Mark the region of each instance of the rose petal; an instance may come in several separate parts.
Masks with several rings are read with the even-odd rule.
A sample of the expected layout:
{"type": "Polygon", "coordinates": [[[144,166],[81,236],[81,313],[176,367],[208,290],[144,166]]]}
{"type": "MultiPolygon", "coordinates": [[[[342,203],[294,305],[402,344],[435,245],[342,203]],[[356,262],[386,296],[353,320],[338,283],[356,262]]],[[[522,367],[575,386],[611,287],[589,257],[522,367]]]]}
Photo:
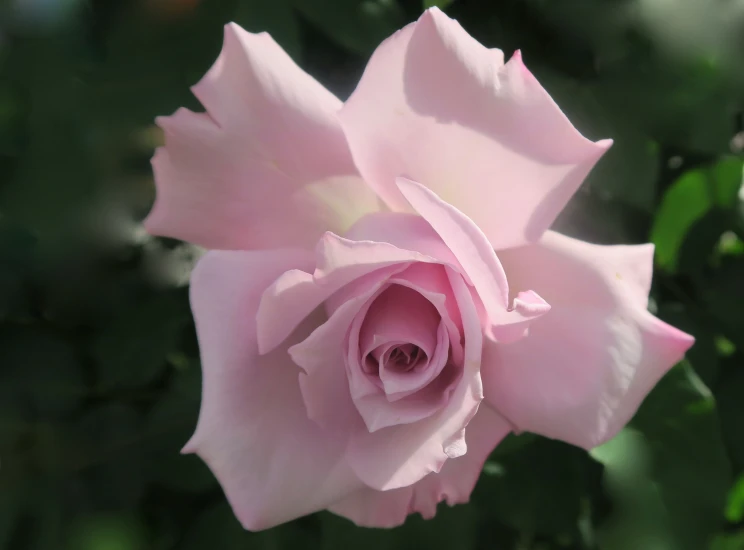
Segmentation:
{"type": "Polygon", "coordinates": [[[474,305],[462,277],[448,268],[451,283],[463,320],[465,343],[464,363],[462,377],[450,396],[448,405],[438,413],[416,423],[388,427],[372,433],[356,433],[352,439],[349,450],[349,460],[358,476],[372,488],[380,490],[394,489],[415,483],[429,473],[440,471],[446,460],[464,454],[466,450],[463,431],[475,414],[482,397],[482,387],[479,373],[482,343],[480,324],[474,305]]]}
{"type": "Polygon", "coordinates": [[[645,308],[652,260],[652,248],[648,246],[602,246],[589,244],[548,231],[540,243],[500,254],[512,282],[524,287],[534,288],[549,299],[553,308],[549,314],[532,323],[528,337],[510,345],[485,344],[482,372],[487,400],[519,429],[566,441],[588,449],[610,439],[628,422],[650,390],[667,371],[680,360],[694,341],[691,337],[653,317],[645,308]]]}
{"type": "Polygon", "coordinates": [[[385,287],[386,281],[369,275],[358,282],[356,291],[352,297],[335,310],[328,320],[317,328],[304,340],[288,349],[292,358],[305,372],[299,377],[302,395],[309,417],[325,428],[345,433],[360,431],[375,430],[393,423],[414,422],[432,414],[439,406],[439,402],[447,397],[443,392],[453,377],[443,378],[441,384],[432,387],[430,391],[417,398],[389,402],[380,389],[367,378],[358,362],[351,367],[346,354],[358,357],[358,335],[360,322],[354,318],[363,319],[370,305],[385,287]],[[348,339],[349,333],[353,334],[354,338],[348,339]],[[366,425],[361,423],[360,414],[366,425]]]}
{"type": "MultiPolygon", "coordinates": [[[[449,339],[447,348],[443,343],[439,344],[437,349],[444,352],[444,356],[423,372],[426,376],[421,381],[420,386],[432,380],[439,374],[446,363],[447,356],[446,352],[449,347],[449,358],[454,365],[463,365],[462,324],[461,318],[444,266],[422,263],[414,263],[401,272],[390,276],[388,283],[405,286],[414,290],[429,301],[436,308],[441,320],[437,337],[441,342],[445,337],[449,339]]],[[[384,397],[389,401],[395,401],[413,393],[415,389],[392,394],[388,393],[384,397]]],[[[363,346],[362,356],[366,351],[363,346]]]]}
{"type": "MultiPolygon", "coordinates": [[[[420,370],[397,373],[392,364],[380,363],[379,374],[386,394],[393,394],[421,388],[435,376],[428,367],[438,351],[441,343],[438,338],[438,329],[441,321],[437,309],[423,296],[412,289],[399,285],[392,284],[373,301],[363,321],[360,332],[360,361],[372,352],[374,348],[393,342],[399,345],[410,343],[418,347],[426,356],[426,363],[420,370]]],[[[438,370],[444,366],[449,346],[445,328],[444,331],[444,360],[438,370]]]]}
{"type": "Polygon", "coordinates": [[[374,194],[358,177],[336,117],[341,102],[297,66],[269,35],[248,33],[235,24],[225,26],[223,50],[206,76],[192,89],[208,111],[199,115],[182,108],[172,116],[156,119],[165,132],[166,146],[158,150],[152,160],[158,196],[144,226],[152,233],[186,240],[209,248],[236,249],[311,246],[325,230],[343,232],[362,214],[380,209],[374,194]]]}
{"type": "MultiPolygon", "coordinates": [[[[392,426],[415,423],[434,414],[447,404],[453,386],[462,378],[461,369],[446,364],[446,356],[435,356],[434,360],[442,363],[431,366],[440,373],[433,383],[400,399],[391,400],[379,386],[379,381],[370,379],[360,362],[360,332],[370,309],[385,289],[382,289],[361,308],[352,322],[348,334],[346,368],[352,400],[363,419],[369,432],[374,432],[392,426]]],[[[446,336],[441,334],[442,340],[446,336]]]]}
{"type": "Polygon", "coordinates": [[[401,525],[409,514],[420,513],[426,520],[434,517],[438,502],[446,501],[450,506],[467,502],[481,472],[484,462],[495,447],[510,431],[510,425],[501,416],[488,406],[482,405],[466,429],[467,453],[457,458],[447,460],[439,473],[431,473],[412,485],[386,491],[379,491],[369,488],[362,489],[334,504],[329,509],[334,513],[346,517],[359,526],[368,527],[388,528],[401,525]]]}
{"type": "Polygon", "coordinates": [[[471,284],[469,279],[452,250],[447,246],[430,224],[419,215],[413,214],[386,212],[378,212],[363,217],[344,234],[345,238],[357,241],[363,241],[384,242],[405,250],[415,251],[425,256],[437,259],[441,263],[449,265],[462,272],[467,282],[471,284]]]}
{"type": "Polygon", "coordinates": [[[388,282],[409,287],[428,299],[434,306],[447,330],[449,338],[449,346],[453,362],[458,365],[463,363],[462,332],[463,328],[461,316],[444,266],[421,263],[414,263],[405,270],[391,276],[388,282]]]}
{"type": "Polygon", "coordinates": [[[452,206],[444,202],[431,191],[420,184],[404,178],[398,178],[396,182],[401,192],[410,204],[433,228],[456,257],[475,288],[487,314],[486,335],[493,339],[499,339],[500,333],[508,334],[509,341],[514,339],[515,331],[507,325],[518,323],[523,328],[526,321],[532,320],[549,311],[550,306],[535,293],[525,294],[516,302],[514,313],[508,310],[509,289],[506,275],[500,262],[487,238],[469,218],[452,206]]]}
{"type": "Polygon", "coordinates": [[[317,327],[307,338],[289,348],[290,355],[295,363],[303,369],[300,379],[303,400],[309,417],[325,428],[346,433],[355,430],[365,430],[360,416],[350,396],[349,381],[345,365],[347,349],[347,338],[352,321],[362,308],[376,295],[386,282],[384,278],[368,276],[358,282],[356,295],[342,304],[329,318],[326,322],[317,327]]]}
{"type": "Polygon", "coordinates": [[[416,215],[378,213],[366,216],[347,232],[350,238],[343,238],[331,233],[326,233],[316,247],[316,269],[313,274],[296,271],[285,274],[269,287],[262,299],[258,314],[258,335],[261,352],[266,353],[282,342],[304,317],[325,301],[328,309],[332,311],[349,296],[353,295],[353,288],[333,297],[335,293],[361,277],[389,267],[388,275],[396,270],[401,271],[413,263],[450,263],[450,259],[460,268],[450,251],[426,222],[416,215]],[[392,228],[397,230],[398,239],[385,240],[385,235],[392,228]]]}
{"type": "MultiPolygon", "coordinates": [[[[298,370],[283,348],[269,355],[259,356],[255,334],[255,313],[263,289],[282,272],[293,267],[307,267],[312,260],[307,253],[286,250],[261,252],[209,252],[201,259],[192,275],[191,300],[200,346],[204,380],[201,412],[195,433],[183,452],[195,452],[207,463],[221,484],[236,515],[246,529],[263,529],[324,508],[361,486],[343,458],[346,442],[341,433],[321,429],[307,417],[297,381],[298,370]]],[[[289,341],[294,342],[312,327],[306,323],[289,341]]]]}
{"type": "Polygon", "coordinates": [[[611,142],[593,143],[580,135],[516,55],[504,66],[502,52],[486,49],[437,8],[427,10],[419,19],[382,43],[373,54],[358,86],[339,114],[341,123],[360,174],[394,211],[411,211],[395,183],[395,177],[405,176],[422,183],[474,221],[497,250],[534,241],[548,228],[611,142]]]}

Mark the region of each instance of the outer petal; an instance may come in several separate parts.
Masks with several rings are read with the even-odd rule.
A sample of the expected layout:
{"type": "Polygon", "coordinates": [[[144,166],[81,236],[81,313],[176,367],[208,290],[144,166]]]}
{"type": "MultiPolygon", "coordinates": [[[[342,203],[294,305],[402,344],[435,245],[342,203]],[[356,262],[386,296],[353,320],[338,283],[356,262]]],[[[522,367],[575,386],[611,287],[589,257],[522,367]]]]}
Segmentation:
{"type": "Polygon", "coordinates": [[[336,503],[329,508],[333,512],[349,519],[359,526],[385,528],[401,525],[409,514],[419,512],[426,520],[434,517],[438,502],[446,501],[450,506],[467,502],[481,472],[484,462],[495,447],[511,430],[510,425],[501,416],[488,406],[482,405],[466,429],[467,453],[460,457],[448,460],[439,473],[431,473],[413,485],[387,491],[379,491],[369,488],[362,489],[336,503]]]}
{"type": "Polygon", "coordinates": [[[351,440],[348,457],[357,475],[370,487],[380,490],[389,490],[407,486],[418,481],[431,472],[439,472],[447,459],[462,456],[466,451],[464,430],[477,411],[483,395],[479,371],[481,362],[482,336],[478,316],[469,293],[461,277],[447,268],[451,275],[450,280],[462,317],[465,341],[464,360],[462,378],[449,397],[449,404],[438,413],[416,423],[389,427],[370,433],[357,433],[351,440]]]}
{"type": "MultiPolygon", "coordinates": [[[[262,290],[282,272],[292,267],[306,267],[310,259],[303,252],[282,251],[260,252],[223,252],[209,252],[201,259],[192,275],[191,298],[201,351],[204,380],[201,412],[196,432],[183,451],[197,453],[209,466],[221,484],[238,518],[247,529],[257,530],[266,528],[324,508],[359,487],[360,483],[343,458],[346,442],[340,433],[322,430],[307,417],[297,379],[299,370],[292,362],[284,348],[260,357],[257,349],[255,314],[262,290]]],[[[313,327],[306,324],[289,341],[297,341],[313,327]]]]}
{"type": "Polygon", "coordinates": [[[165,133],[166,146],[157,151],[153,161],[157,192],[156,202],[144,225],[151,233],[187,240],[208,248],[243,249],[288,246],[311,246],[325,230],[343,231],[365,212],[378,210],[377,199],[358,177],[336,117],[341,102],[297,66],[269,35],[248,33],[235,24],[225,26],[224,45],[219,58],[203,79],[192,89],[208,111],[199,115],[182,108],[170,117],[161,117],[157,121],[165,133]]]}
{"type": "Polygon", "coordinates": [[[649,246],[605,246],[593,245],[548,231],[540,244],[500,254],[511,282],[524,288],[534,288],[552,304],[551,312],[532,323],[528,337],[511,345],[485,345],[482,372],[487,400],[519,429],[566,441],[588,449],[613,437],[631,418],[647,394],[669,368],[679,361],[693,342],[693,338],[653,317],[646,309],[653,249],[649,246]]]}
{"type": "Polygon", "coordinates": [[[427,10],[420,19],[392,36],[375,51],[358,86],[341,111],[340,118],[356,164],[364,178],[393,210],[406,211],[410,209],[394,182],[401,175],[422,183],[471,218],[480,227],[496,250],[535,241],[548,228],[611,142],[592,143],[580,135],[524,65],[518,53],[504,66],[502,52],[483,47],[437,8],[427,10]]]}

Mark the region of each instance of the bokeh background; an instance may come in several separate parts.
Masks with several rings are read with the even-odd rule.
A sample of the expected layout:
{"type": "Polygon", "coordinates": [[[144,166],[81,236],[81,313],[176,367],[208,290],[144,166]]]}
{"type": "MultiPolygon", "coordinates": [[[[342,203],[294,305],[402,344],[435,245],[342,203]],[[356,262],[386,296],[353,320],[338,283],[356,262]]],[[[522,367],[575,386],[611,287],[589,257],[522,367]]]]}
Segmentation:
{"type": "Polygon", "coordinates": [[[307,0],[0,0],[0,548],[12,550],[400,549],[589,550],[743,550],[744,546],[744,225],[742,183],[744,140],[744,0],[723,0],[307,0]],[[616,141],[556,224],[560,231],[599,243],[656,243],[656,268],[650,309],[696,336],[697,344],[652,393],[630,425],[608,444],[589,452],[530,435],[510,436],[490,457],[469,505],[440,509],[430,523],[413,516],[404,527],[389,531],[358,529],[345,520],[324,512],[256,535],[241,530],[213,477],[197,458],[178,454],[196,422],[201,380],[198,351],[187,299],[189,272],[200,251],[178,241],[149,237],[140,226],[154,195],[149,159],[161,138],[152,120],[183,105],[200,109],[189,90],[219,54],[223,23],[233,20],[253,31],[268,30],[300,65],[343,99],[351,93],[370,53],[381,40],[437,3],[483,43],[510,54],[521,48],[526,63],[585,135],[616,141]]]}

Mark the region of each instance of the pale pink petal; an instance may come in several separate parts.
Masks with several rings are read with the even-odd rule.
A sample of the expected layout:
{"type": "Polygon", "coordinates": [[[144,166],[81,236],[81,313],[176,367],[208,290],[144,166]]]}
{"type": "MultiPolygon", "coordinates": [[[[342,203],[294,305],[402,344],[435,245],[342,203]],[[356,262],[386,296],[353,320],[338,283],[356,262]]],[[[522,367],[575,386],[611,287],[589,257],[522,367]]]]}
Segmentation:
{"type": "Polygon", "coordinates": [[[329,301],[334,294],[346,287],[353,291],[345,292],[343,298],[327,309],[331,312],[356,292],[354,283],[363,278],[372,277],[381,280],[387,279],[391,274],[404,270],[414,261],[435,261],[417,253],[401,250],[385,243],[359,242],[349,241],[333,234],[326,234],[318,246],[318,266],[313,274],[296,270],[284,274],[268,288],[262,297],[257,316],[259,348],[263,354],[269,352],[282,342],[306,316],[325,301],[329,301]]]}
{"type": "Polygon", "coordinates": [[[371,355],[379,357],[379,376],[386,400],[390,402],[394,402],[404,398],[424,388],[436,378],[450,361],[450,354],[449,335],[446,324],[440,320],[436,330],[436,344],[431,358],[426,356],[417,363],[413,369],[405,372],[399,372],[395,370],[396,362],[391,358],[397,346],[406,346],[405,342],[383,344],[374,349],[371,355]]]}
{"type": "Polygon", "coordinates": [[[550,231],[545,233],[538,245],[500,252],[499,257],[506,270],[513,292],[532,288],[543,298],[551,304],[567,304],[608,307],[620,301],[630,300],[632,304],[646,309],[652,277],[654,248],[653,244],[604,246],[581,241],[550,231]]]}
{"type": "Polygon", "coordinates": [[[460,275],[448,268],[450,282],[462,316],[465,342],[464,362],[461,380],[448,397],[448,405],[438,413],[416,423],[388,427],[372,433],[358,433],[352,438],[348,456],[351,464],[358,476],[372,488],[380,490],[394,489],[415,483],[429,473],[440,471],[447,459],[463,455],[466,451],[463,431],[476,413],[483,394],[479,371],[481,359],[482,337],[479,319],[469,292],[460,275]]]}
{"type": "MultiPolygon", "coordinates": [[[[344,459],[346,441],[341,433],[323,430],[307,417],[297,378],[300,369],[292,362],[285,348],[260,357],[257,347],[255,314],[263,289],[282,272],[295,267],[307,268],[313,257],[302,251],[283,250],[260,252],[214,251],[203,256],[192,275],[191,299],[200,347],[203,372],[202,406],[196,431],[183,452],[196,452],[209,466],[222,486],[236,515],[245,528],[252,530],[264,529],[326,507],[361,486],[344,459]]],[[[288,340],[292,344],[308,333],[320,319],[310,319],[288,340]]]]}
{"type": "Polygon", "coordinates": [[[261,302],[258,315],[258,329],[259,347],[263,353],[268,352],[284,340],[304,317],[325,301],[329,313],[354,292],[352,287],[334,297],[335,293],[360,278],[376,271],[388,268],[382,276],[387,276],[395,270],[401,271],[414,262],[433,263],[445,263],[461,269],[449,250],[425,220],[419,217],[405,214],[378,213],[365,216],[347,233],[348,239],[331,233],[325,233],[316,246],[316,268],[313,274],[298,272],[287,273],[277,280],[266,292],[261,302]],[[399,238],[393,239],[392,229],[399,238]]]}
{"type": "Polygon", "coordinates": [[[365,213],[379,209],[378,200],[358,176],[336,117],[341,102],[295,64],[269,35],[248,33],[235,24],[225,26],[223,49],[215,64],[193,90],[208,112],[198,114],[181,108],[173,116],[156,119],[165,134],[165,146],[152,158],[158,197],[144,225],[151,233],[182,239],[210,248],[233,249],[309,246],[326,230],[342,232],[365,213]]]}
{"type": "Polygon", "coordinates": [[[613,247],[593,245],[547,231],[541,243],[499,254],[513,286],[534,289],[551,301],[552,311],[532,323],[528,337],[515,343],[504,345],[485,343],[482,372],[487,401],[519,429],[566,441],[585,448],[591,448],[611,438],[629,421],[647,394],[664,374],[682,358],[694,341],[691,337],[653,317],[647,310],[642,296],[648,292],[651,252],[648,246],[627,246],[613,247]]]}
{"type": "Polygon", "coordinates": [[[358,282],[356,295],[343,303],[329,318],[326,322],[317,327],[307,338],[289,348],[289,353],[296,364],[305,371],[300,375],[300,385],[308,416],[318,424],[329,429],[348,433],[356,429],[365,429],[362,421],[350,395],[346,364],[349,328],[355,317],[386,282],[384,278],[366,276],[358,282]]]}
{"type": "MultiPolygon", "coordinates": [[[[371,309],[377,301],[391,287],[387,286],[382,288],[366,302],[353,319],[348,331],[346,368],[352,400],[363,419],[369,432],[374,432],[390,426],[418,422],[434,414],[448,403],[452,389],[462,377],[462,369],[447,363],[446,357],[435,356],[434,360],[439,360],[442,364],[432,366],[439,374],[431,384],[400,399],[389,399],[384,390],[384,386],[376,375],[369,375],[362,362],[360,334],[371,309]]],[[[337,311],[344,309],[343,305],[337,311]]]]}
{"type": "Polygon", "coordinates": [[[467,502],[481,472],[484,462],[495,447],[511,430],[510,425],[495,411],[484,404],[480,408],[465,430],[465,436],[467,443],[467,453],[457,458],[447,460],[439,473],[430,473],[419,481],[406,487],[385,491],[379,491],[369,488],[363,488],[329,507],[330,511],[349,519],[359,526],[367,527],[388,528],[401,525],[409,514],[420,513],[426,520],[434,517],[438,503],[444,501],[451,506],[467,502]]]}
{"type": "Polygon", "coordinates": [[[421,263],[414,263],[405,270],[390,277],[389,282],[412,288],[425,297],[435,306],[442,321],[446,327],[449,337],[449,343],[453,363],[461,365],[463,360],[462,335],[463,327],[460,313],[444,266],[421,263]]]}
{"type": "Polygon", "coordinates": [[[451,205],[443,201],[427,188],[416,182],[403,178],[397,178],[396,183],[399,189],[409,203],[433,228],[456,257],[475,288],[487,314],[488,322],[485,333],[491,338],[499,339],[499,333],[508,330],[510,341],[514,339],[514,330],[502,328],[517,322],[522,326],[525,322],[536,318],[550,310],[550,306],[535,293],[526,294],[516,301],[514,313],[508,310],[509,290],[506,275],[500,262],[487,238],[470,219],[451,205]]]}
{"type": "MultiPolygon", "coordinates": [[[[531,322],[535,319],[549,312],[552,307],[533,290],[519,292],[512,302],[512,309],[508,318],[509,322],[504,324],[491,326],[491,330],[490,339],[500,343],[511,343],[525,337],[528,333],[531,322]]],[[[487,320],[487,315],[484,308],[481,317],[487,320]]]]}
{"type": "MultiPolygon", "coordinates": [[[[460,370],[452,364],[447,364],[440,367],[438,376],[421,389],[406,392],[400,399],[389,399],[388,395],[381,391],[352,396],[355,405],[366,425],[366,431],[372,433],[393,426],[408,425],[416,423],[438,413],[447,405],[453,389],[459,382],[462,376],[460,370]]],[[[360,367],[353,365],[355,369],[360,367]]]]}
{"type": "MultiPolygon", "coordinates": [[[[439,373],[428,367],[438,351],[441,343],[438,338],[438,331],[441,321],[438,311],[427,298],[408,287],[392,284],[374,300],[366,314],[360,330],[360,357],[362,361],[377,348],[392,343],[399,345],[412,344],[418,347],[424,354],[423,361],[415,370],[404,372],[396,372],[393,364],[379,359],[379,375],[386,394],[393,394],[421,388],[439,373]]],[[[449,347],[446,329],[442,326],[444,339],[444,360],[437,371],[441,371],[447,356],[449,347]]]]}
{"type": "MultiPolygon", "coordinates": [[[[462,320],[444,267],[440,265],[421,263],[414,263],[400,273],[392,275],[388,282],[413,289],[432,304],[436,309],[440,319],[440,326],[436,329],[438,342],[437,350],[443,354],[434,358],[434,364],[420,372],[421,376],[413,386],[420,387],[434,379],[441,371],[449,357],[454,365],[462,365],[463,360],[462,331],[462,320]],[[446,337],[448,345],[444,343],[446,337]]],[[[389,401],[395,401],[413,393],[415,389],[392,393],[386,392],[385,398],[389,401]]],[[[369,345],[361,344],[362,358],[369,352],[369,345]]],[[[382,382],[378,381],[379,386],[382,387],[382,382]]],[[[406,380],[407,386],[410,381],[406,380]]]]}
{"type": "MultiPolygon", "coordinates": [[[[442,376],[441,380],[422,391],[391,403],[380,387],[370,381],[359,364],[359,328],[363,324],[371,305],[375,304],[377,299],[390,285],[372,273],[356,282],[356,290],[352,297],[339,306],[327,321],[314,330],[309,337],[288,349],[292,359],[305,371],[300,376],[300,385],[308,416],[323,427],[347,433],[357,430],[376,430],[389,425],[417,421],[434,413],[447,396],[445,390],[452,383],[455,373],[449,372],[442,376]],[[360,421],[360,413],[366,424],[366,428],[360,421]]],[[[442,331],[443,346],[447,347],[445,327],[442,331]]],[[[443,365],[431,365],[440,372],[443,365]]]]}
{"type": "Polygon", "coordinates": [[[414,251],[436,259],[442,263],[449,265],[462,272],[469,284],[472,284],[455,255],[429,223],[420,216],[415,214],[411,214],[387,212],[377,212],[362,218],[345,233],[344,237],[351,240],[381,242],[388,243],[402,249],[414,251]]]}
{"type": "Polygon", "coordinates": [[[393,211],[411,211],[395,183],[396,177],[405,176],[423,184],[473,220],[497,250],[536,241],[557,216],[611,142],[593,143],[580,135],[525,66],[518,53],[504,66],[501,52],[485,48],[465,32],[460,25],[435,8],[426,11],[419,20],[393,35],[376,49],[355,91],[339,113],[356,165],[365,179],[393,211]]]}

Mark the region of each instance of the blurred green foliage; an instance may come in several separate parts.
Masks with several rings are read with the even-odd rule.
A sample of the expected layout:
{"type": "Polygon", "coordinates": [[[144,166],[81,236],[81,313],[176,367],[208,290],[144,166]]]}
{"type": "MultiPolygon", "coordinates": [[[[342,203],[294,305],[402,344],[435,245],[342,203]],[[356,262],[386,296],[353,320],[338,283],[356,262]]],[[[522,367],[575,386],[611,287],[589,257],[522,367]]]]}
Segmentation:
{"type": "Polygon", "coordinates": [[[744,550],[744,210],[741,190],[744,143],[744,2],[620,0],[268,0],[5,0],[0,2],[0,548],[15,550],[135,550],[405,548],[411,547],[516,550],[744,550]],[[441,509],[430,523],[413,516],[400,530],[364,530],[325,512],[256,535],[242,531],[212,476],[197,458],[178,454],[195,425],[200,393],[198,351],[187,299],[187,275],[199,251],[176,241],[148,237],[139,225],[154,196],[148,160],[159,139],[152,119],[184,105],[199,109],[188,88],[199,79],[220,51],[223,23],[233,20],[253,31],[269,31],[303,67],[342,98],[349,96],[374,45],[433,5],[444,8],[481,42],[509,54],[520,48],[528,65],[584,134],[616,142],[555,225],[563,232],[599,243],[656,243],[657,263],[650,307],[662,318],[697,336],[690,354],[654,390],[629,426],[615,439],[590,453],[531,435],[511,436],[490,457],[469,505],[441,509]]]}

